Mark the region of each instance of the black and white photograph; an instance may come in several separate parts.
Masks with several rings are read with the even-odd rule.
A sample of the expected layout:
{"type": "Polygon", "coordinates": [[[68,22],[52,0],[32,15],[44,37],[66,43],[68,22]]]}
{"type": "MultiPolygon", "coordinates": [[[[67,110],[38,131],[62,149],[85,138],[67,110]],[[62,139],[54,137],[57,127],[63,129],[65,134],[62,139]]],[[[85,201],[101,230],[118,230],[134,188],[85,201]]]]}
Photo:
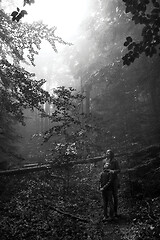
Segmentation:
{"type": "Polygon", "coordinates": [[[160,240],[160,0],[0,0],[0,240],[160,240]]]}

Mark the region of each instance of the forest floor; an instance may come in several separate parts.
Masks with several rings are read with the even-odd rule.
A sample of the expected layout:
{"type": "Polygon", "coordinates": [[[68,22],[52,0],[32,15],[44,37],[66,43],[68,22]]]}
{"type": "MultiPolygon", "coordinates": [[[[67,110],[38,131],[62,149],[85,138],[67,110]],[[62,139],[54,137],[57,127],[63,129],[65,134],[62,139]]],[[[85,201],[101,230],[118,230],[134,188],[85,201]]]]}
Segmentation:
{"type": "Polygon", "coordinates": [[[124,192],[124,186],[122,185],[119,191],[119,218],[114,221],[103,222],[103,211],[101,195],[98,189],[98,184],[99,176],[96,171],[90,171],[79,168],[74,171],[74,177],[69,179],[69,185],[64,187],[63,182],[53,178],[52,174],[44,172],[34,173],[30,173],[23,175],[7,176],[0,179],[1,188],[0,203],[0,232],[1,240],[17,240],[21,239],[26,240],[70,240],[123,240],[160,239],[160,226],[159,222],[160,216],[160,198],[152,199],[152,210],[153,216],[149,215],[147,206],[143,199],[136,203],[130,198],[129,193],[124,192]]]}

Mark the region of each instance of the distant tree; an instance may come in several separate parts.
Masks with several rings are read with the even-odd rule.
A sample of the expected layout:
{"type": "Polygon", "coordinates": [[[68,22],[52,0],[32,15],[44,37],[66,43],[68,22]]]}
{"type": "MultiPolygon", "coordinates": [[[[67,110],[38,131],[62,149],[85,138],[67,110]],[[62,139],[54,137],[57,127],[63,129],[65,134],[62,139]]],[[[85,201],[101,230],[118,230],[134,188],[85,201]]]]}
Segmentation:
{"type": "Polygon", "coordinates": [[[44,138],[44,142],[51,142],[51,150],[54,156],[58,156],[59,160],[62,160],[60,156],[68,154],[73,153],[77,156],[81,156],[81,157],[86,155],[86,150],[88,147],[87,155],[89,155],[93,149],[93,146],[91,147],[94,141],[94,126],[88,123],[88,117],[82,111],[82,103],[84,99],[83,95],[78,93],[72,88],[66,88],[63,86],[53,90],[53,95],[50,102],[50,106],[52,106],[52,111],[49,116],[52,126],[49,130],[45,132],[44,138]]]}
{"type": "MultiPolygon", "coordinates": [[[[127,33],[132,31],[134,26],[131,20],[126,17],[124,5],[117,0],[111,1],[99,1],[95,0],[91,2],[90,14],[82,26],[81,30],[82,32],[80,36],[84,38],[79,38],[78,45],[71,47],[73,50],[69,59],[67,59],[74,77],[81,81],[81,89],[86,96],[84,110],[85,111],[92,114],[98,130],[97,135],[97,147],[101,147],[103,150],[107,143],[109,145],[116,142],[115,137],[115,131],[110,123],[113,123],[115,129],[123,125],[123,119],[120,124],[114,122],[118,118],[111,117],[112,113],[115,115],[115,110],[111,109],[116,106],[110,93],[107,98],[108,90],[114,92],[112,89],[118,85],[118,81],[121,81],[122,69],[121,59],[124,49],[123,42],[127,33]],[[96,104],[96,99],[100,103],[96,104]]],[[[120,103],[116,102],[118,113],[120,110],[120,103]]],[[[122,136],[122,131],[120,131],[119,136],[122,136]]]]}
{"type": "Polygon", "coordinates": [[[115,147],[121,145],[129,147],[135,147],[142,144],[149,144],[154,141],[158,141],[159,137],[158,133],[159,129],[159,97],[158,64],[156,57],[146,59],[142,54],[139,58],[131,67],[123,66],[122,58],[125,51],[124,41],[127,35],[132,35],[138,42],[143,25],[139,24],[139,26],[135,25],[129,14],[125,12],[125,5],[121,2],[117,0],[111,1],[92,1],[92,2],[91,14],[83,25],[81,36],[76,47],[71,47],[74,49],[67,59],[74,77],[81,80],[82,90],[88,95],[90,112],[96,121],[96,125],[99,130],[97,139],[97,143],[102,146],[111,145],[115,147]]]}

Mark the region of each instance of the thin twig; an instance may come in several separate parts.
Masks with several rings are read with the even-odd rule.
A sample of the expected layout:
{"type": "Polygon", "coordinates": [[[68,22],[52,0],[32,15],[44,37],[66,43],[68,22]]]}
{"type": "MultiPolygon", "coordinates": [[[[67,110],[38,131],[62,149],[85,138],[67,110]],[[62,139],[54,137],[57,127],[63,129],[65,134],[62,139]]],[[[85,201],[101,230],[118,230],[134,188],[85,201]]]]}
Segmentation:
{"type": "Polygon", "coordinates": [[[59,213],[72,218],[77,220],[80,221],[88,223],[90,222],[90,220],[83,218],[82,218],[78,216],[76,216],[67,212],[65,212],[57,208],[53,207],[52,208],[52,209],[59,213]]]}

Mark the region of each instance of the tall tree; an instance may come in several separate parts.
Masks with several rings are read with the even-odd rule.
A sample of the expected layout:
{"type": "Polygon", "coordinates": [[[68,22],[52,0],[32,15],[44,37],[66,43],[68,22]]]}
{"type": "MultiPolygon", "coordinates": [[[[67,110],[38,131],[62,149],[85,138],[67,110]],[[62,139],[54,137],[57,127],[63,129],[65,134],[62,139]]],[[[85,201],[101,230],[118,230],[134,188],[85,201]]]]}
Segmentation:
{"type": "MultiPolygon", "coordinates": [[[[9,133],[7,129],[7,121],[11,127],[14,121],[18,121],[24,124],[24,119],[23,108],[29,108],[31,109],[36,108],[42,111],[41,104],[49,100],[49,94],[41,88],[45,81],[44,79],[38,81],[34,79],[34,74],[31,74],[21,67],[20,63],[23,62],[34,65],[34,56],[39,52],[42,40],[48,41],[51,45],[54,51],[58,51],[57,50],[55,43],[58,42],[63,44],[67,44],[60,38],[55,35],[55,27],[49,28],[41,22],[37,23],[30,24],[12,21],[11,17],[8,15],[1,9],[0,12],[0,48],[1,52],[0,57],[0,96],[1,94],[0,103],[0,118],[3,119],[1,126],[1,136],[7,134],[5,138],[9,140],[9,133]]],[[[5,152],[1,140],[1,150],[3,147],[3,152],[5,152]]]]}

